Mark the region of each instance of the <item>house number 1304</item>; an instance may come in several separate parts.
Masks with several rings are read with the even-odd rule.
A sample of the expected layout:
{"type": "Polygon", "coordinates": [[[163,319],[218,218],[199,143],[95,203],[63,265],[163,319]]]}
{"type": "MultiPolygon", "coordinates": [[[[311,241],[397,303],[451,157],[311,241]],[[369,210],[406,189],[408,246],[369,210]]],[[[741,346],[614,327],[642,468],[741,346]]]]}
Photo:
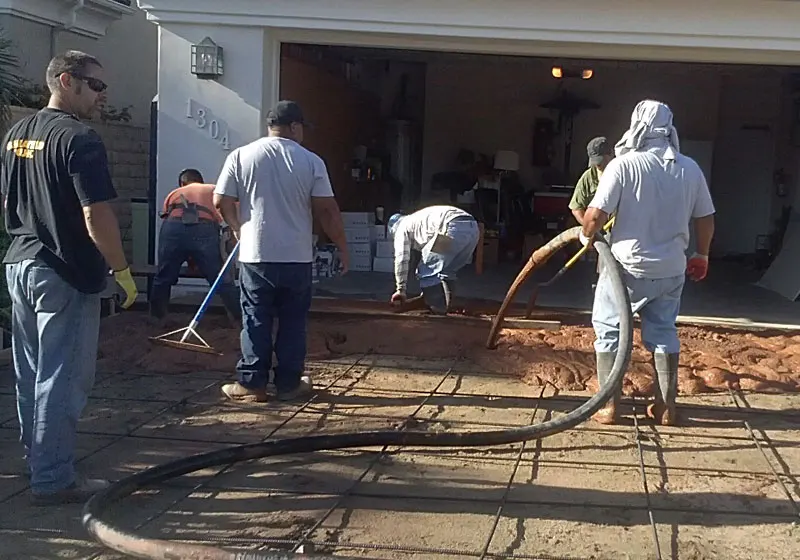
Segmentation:
{"type": "Polygon", "coordinates": [[[195,124],[198,129],[202,129],[206,131],[212,140],[217,141],[223,149],[230,150],[229,134],[227,125],[215,118],[206,108],[202,107],[190,98],[187,102],[187,107],[186,118],[194,120],[195,124]]]}

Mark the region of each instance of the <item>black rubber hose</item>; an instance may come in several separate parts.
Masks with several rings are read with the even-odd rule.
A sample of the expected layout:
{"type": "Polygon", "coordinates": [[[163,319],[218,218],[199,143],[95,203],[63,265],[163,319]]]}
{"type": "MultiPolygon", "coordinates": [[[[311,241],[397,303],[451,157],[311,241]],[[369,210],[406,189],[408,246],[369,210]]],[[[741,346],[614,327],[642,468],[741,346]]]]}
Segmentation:
{"type": "MultiPolygon", "coordinates": [[[[242,445],[184,458],[154,467],[121,480],[95,495],[83,507],[83,525],[92,537],[105,546],[133,557],[156,560],[192,559],[197,560],[278,560],[300,559],[301,555],[275,551],[253,552],[237,552],[211,546],[187,544],[164,540],[144,538],[118,528],[103,520],[103,516],[112,505],[142,488],[209,467],[273,456],[328,450],[385,446],[441,447],[480,447],[507,444],[543,438],[574,427],[590,418],[620,388],[631,357],[633,338],[633,321],[628,293],[624,283],[619,263],[614,259],[608,245],[599,238],[595,245],[605,269],[610,276],[614,298],[620,318],[619,348],[608,383],[583,404],[566,415],[535,425],[511,429],[476,432],[446,432],[442,433],[390,431],[380,431],[313,436],[242,445]]],[[[335,558],[326,556],[313,556],[317,558],[335,558]]],[[[336,560],[345,558],[337,555],[336,560]]]]}

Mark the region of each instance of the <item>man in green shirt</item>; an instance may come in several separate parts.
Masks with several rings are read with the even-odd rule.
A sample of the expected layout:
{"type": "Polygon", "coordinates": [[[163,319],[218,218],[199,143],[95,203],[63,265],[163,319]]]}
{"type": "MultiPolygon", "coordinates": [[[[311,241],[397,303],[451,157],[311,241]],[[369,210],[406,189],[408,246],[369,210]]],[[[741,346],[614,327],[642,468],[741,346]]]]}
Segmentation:
{"type": "Polygon", "coordinates": [[[589,167],[580,178],[575,188],[569,207],[579,224],[583,225],[584,214],[594,196],[599,184],[599,180],[603,171],[614,156],[613,147],[605,137],[595,137],[587,144],[587,152],[589,159],[589,167]]]}

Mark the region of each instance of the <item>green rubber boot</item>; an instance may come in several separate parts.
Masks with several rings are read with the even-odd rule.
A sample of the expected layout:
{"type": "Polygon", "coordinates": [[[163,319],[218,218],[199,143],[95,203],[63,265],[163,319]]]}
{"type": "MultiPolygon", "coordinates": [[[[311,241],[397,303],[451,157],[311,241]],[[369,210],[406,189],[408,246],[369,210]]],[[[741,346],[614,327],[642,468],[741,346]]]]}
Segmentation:
{"type": "MultiPolygon", "coordinates": [[[[599,423],[608,425],[617,423],[619,418],[619,413],[618,409],[621,396],[621,386],[613,394],[605,406],[593,415],[593,419],[599,423]]],[[[598,383],[600,388],[605,387],[608,382],[614,362],[616,358],[616,352],[596,352],[597,371],[598,383]]]]}
{"type": "Polygon", "coordinates": [[[655,402],[648,407],[648,416],[661,425],[677,425],[676,401],[678,390],[678,380],[679,354],[653,353],[653,363],[656,375],[655,402]]]}

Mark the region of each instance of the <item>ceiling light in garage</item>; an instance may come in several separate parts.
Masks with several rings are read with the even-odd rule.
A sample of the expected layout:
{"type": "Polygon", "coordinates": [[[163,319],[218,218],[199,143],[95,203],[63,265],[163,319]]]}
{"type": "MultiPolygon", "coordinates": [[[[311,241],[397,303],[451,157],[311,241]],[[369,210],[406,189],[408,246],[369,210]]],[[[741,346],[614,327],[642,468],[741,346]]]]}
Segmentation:
{"type": "Polygon", "coordinates": [[[560,66],[553,66],[551,71],[552,76],[557,79],[568,78],[580,78],[587,81],[593,77],[594,72],[591,68],[579,70],[574,68],[564,68],[560,66]]]}

